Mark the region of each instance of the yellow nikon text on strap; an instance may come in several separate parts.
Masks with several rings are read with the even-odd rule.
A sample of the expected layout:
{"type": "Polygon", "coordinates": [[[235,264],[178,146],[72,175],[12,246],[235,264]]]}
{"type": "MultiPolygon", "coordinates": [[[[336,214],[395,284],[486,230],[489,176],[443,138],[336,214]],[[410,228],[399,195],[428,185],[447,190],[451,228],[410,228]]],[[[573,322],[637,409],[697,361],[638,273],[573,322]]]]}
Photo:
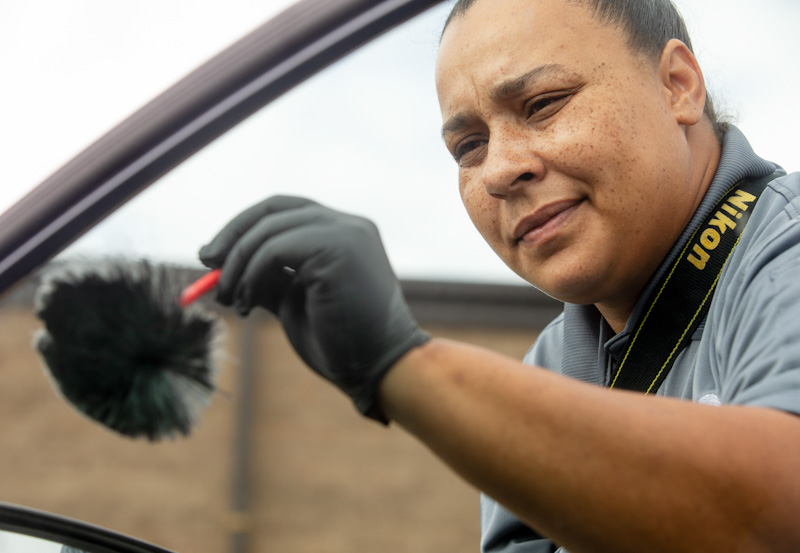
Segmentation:
{"type": "Polygon", "coordinates": [[[700,235],[699,242],[693,245],[692,252],[688,254],[687,260],[699,270],[704,270],[710,257],[710,252],[716,249],[726,231],[736,229],[738,220],[742,218],[742,212],[746,212],[752,203],[756,201],[757,197],[740,189],[735,191],[735,195],[728,197],[726,202],[722,204],[714,216],[700,235]]]}

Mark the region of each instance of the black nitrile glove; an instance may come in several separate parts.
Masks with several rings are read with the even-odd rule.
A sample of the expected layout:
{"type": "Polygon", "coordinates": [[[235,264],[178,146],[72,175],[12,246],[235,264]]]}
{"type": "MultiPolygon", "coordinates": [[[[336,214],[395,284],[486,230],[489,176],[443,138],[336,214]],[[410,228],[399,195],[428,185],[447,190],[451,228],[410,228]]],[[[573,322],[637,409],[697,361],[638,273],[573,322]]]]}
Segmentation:
{"type": "Polygon", "coordinates": [[[385,374],[404,353],[428,340],[411,315],[385,253],[376,227],[367,219],[335,211],[303,198],[276,196],[249,208],[234,219],[207,245],[200,250],[200,260],[210,268],[222,267],[217,296],[219,303],[234,306],[243,316],[256,306],[265,307],[279,318],[292,345],[310,367],[348,394],[362,414],[387,423],[377,404],[378,387],[385,374]]]}

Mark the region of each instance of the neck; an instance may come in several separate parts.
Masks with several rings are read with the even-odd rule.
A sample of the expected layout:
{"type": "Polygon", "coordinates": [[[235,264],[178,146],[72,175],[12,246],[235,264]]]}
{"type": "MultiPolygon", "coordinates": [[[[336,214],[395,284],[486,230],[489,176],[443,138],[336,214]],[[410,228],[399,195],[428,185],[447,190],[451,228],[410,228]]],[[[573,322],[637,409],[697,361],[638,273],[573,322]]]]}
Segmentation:
{"type": "Polygon", "coordinates": [[[616,304],[602,303],[594,304],[615,334],[620,333],[625,327],[635,304],[637,298],[634,298],[632,302],[623,304],[616,304]]]}

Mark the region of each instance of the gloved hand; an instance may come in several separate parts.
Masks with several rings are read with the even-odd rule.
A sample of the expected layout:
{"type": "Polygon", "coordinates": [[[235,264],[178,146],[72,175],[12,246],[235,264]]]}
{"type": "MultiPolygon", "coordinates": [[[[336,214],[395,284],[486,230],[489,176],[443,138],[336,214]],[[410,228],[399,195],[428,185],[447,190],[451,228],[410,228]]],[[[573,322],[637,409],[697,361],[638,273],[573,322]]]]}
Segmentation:
{"type": "Polygon", "coordinates": [[[377,405],[378,388],[383,377],[402,355],[429,339],[411,315],[385,253],[376,226],[366,219],[333,210],[303,198],[276,196],[247,209],[234,219],[207,245],[200,250],[200,260],[210,268],[222,268],[216,300],[225,305],[234,305],[243,316],[256,306],[265,307],[279,318],[293,347],[311,368],[348,394],[362,413],[381,422],[388,422],[377,405]]]}

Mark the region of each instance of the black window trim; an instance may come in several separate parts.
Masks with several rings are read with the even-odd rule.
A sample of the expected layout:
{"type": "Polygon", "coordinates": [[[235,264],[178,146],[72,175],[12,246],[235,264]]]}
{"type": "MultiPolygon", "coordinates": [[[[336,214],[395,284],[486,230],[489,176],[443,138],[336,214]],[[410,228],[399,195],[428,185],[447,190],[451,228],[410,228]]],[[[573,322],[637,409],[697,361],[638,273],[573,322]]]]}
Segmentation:
{"type": "Polygon", "coordinates": [[[0,529],[11,532],[51,541],[93,553],[172,553],[171,551],[150,543],[94,525],[70,518],[39,510],[8,503],[0,503],[0,529]]]}

